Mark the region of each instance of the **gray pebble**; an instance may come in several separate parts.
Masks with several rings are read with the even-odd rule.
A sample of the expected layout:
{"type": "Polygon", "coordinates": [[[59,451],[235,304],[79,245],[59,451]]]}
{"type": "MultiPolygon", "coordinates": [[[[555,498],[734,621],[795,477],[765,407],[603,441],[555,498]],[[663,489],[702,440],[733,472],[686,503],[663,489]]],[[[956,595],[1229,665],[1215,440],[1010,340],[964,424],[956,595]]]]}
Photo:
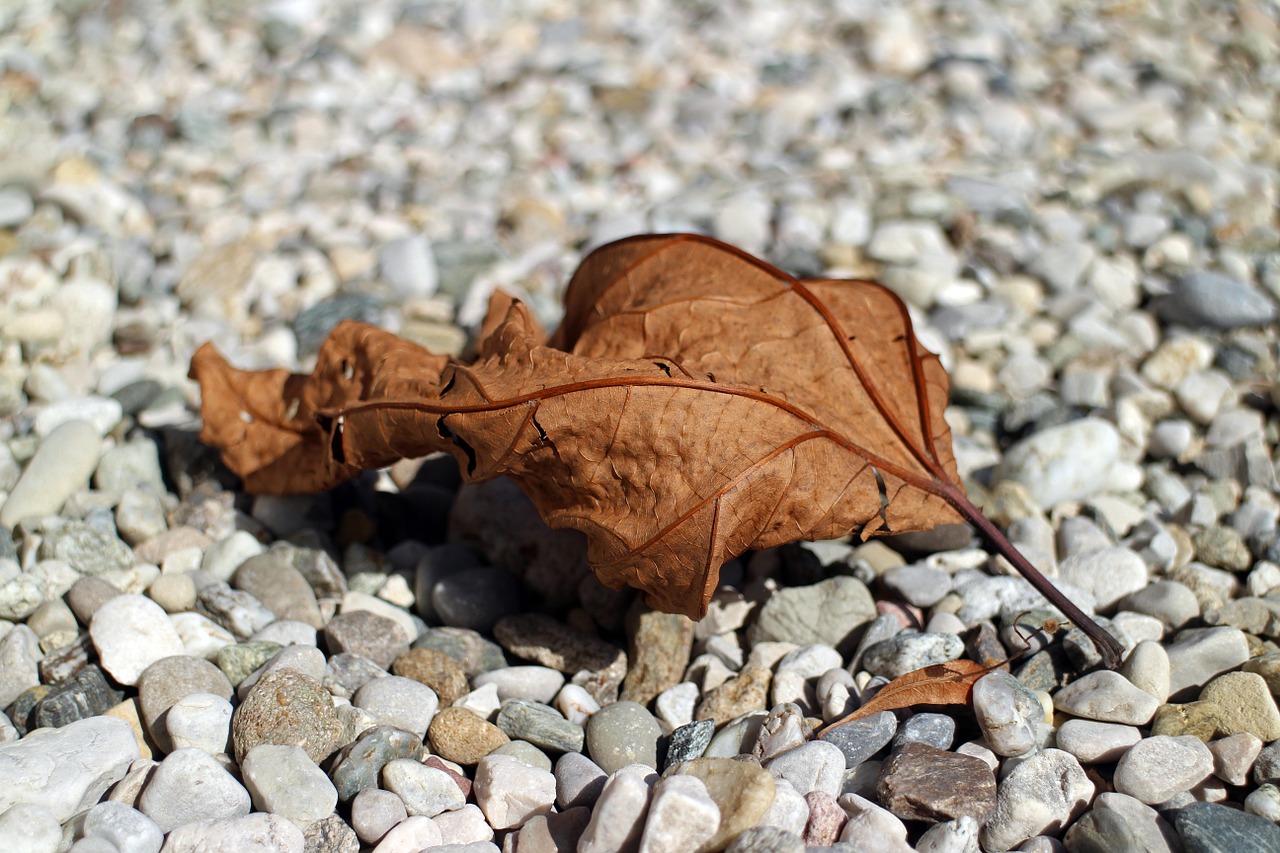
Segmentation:
{"type": "Polygon", "coordinates": [[[867,648],[862,658],[862,667],[873,674],[891,680],[904,674],[928,666],[958,659],[965,651],[964,642],[957,635],[949,634],[918,633],[914,634],[901,634],[867,648]]]}
{"type": "Polygon", "coordinates": [[[349,802],[361,791],[377,787],[382,768],[390,761],[401,758],[420,759],[424,747],[421,737],[407,731],[388,726],[379,725],[364,732],[355,740],[341,749],[333,759],[330,774],[342,802],[349,802]]]}
{"type": "Polygon", "coordinates": [[[511,574],[501,569],[483,567],[469,572],[447,575],[436,582],[431,591],[432,607],[446,626],[467,628],[488,634],[501,618],[519,613],[520,604],[520,586],[511,574]]]}
{"type": "Polygon", "coordinates": [[[195,824],[247,815],[252,807],[249,792],[211,756],[202,750],[186,747],[170,753],[155,770],[138,801],[138,809],[157,824],[165,834],[185,824],[195,824]]]}
{"type": "Polygon", "coordinates": [[[1083,813],[1094,794],[1095,788],[1076,759],[1067,753],[1057,749],[1046,749],[1023,760],[1006,775],[999,786],[996,807],[982,830],[983,849],[1010,850],[1027,839],[1065,825],[1083,813]]]}
{"type": "MultiPolygon", "coordinates": [[[[494,723],[512,740],[524,740],[542,749],[557,752],[578,752],[582,750],[586,735],[581,726],[569,721],[554,708],[545,704],[524,699],[510,699],[503,702],[494,723]]],[[[593,753],[593,759],[599,760],[593,753]]]]}
{"type": "Polygon", "coordinates": [[[427,729],[439,706],[438,696],[430,687],[414,680],[392,675],[367,681],[352,697],[352,704],[368,712],[382,725],[391,726],[412,732],[420,738],[425,737],[427,729]]]}
{"type": "Polygon", "coordinates": [[[293,567],[290,552],[273,550],[249,557],[236,569],[231,582],[234,588],[250,593],[279,619],[298,620],[318,629],[324,625],[314,591],[303,575],[293,567]]]}
{"type": "Polygon", "coordinates": [[[166,738],[162,742],[171,745],[173,749],[192,747],[214,754],[227,752],[228,748],[233,707],[227,699],[219,695],[198,692],[186,695],[176,701],[161,717],[166,738]]]}
{"type": "Polygon", "coordinates": [[[480,673],[471,679],[473,688],[479,688],[489,684],[495,685],[500,699],[525,699],[546,704],[551,702],[565,682],[564,675],[552,668],[540,666],[512,666],[480,673]]]}
{"type": "Polygon", "coordinates": [[[139,711],[143,722],[156,740],[162,745],[168,743],[165,716],[175,703],[191,694],[211,694],[229,701],[233,691],[230,683],[222,671],[208,661],[184,655],[177,655],[158,660],[141,673],[137,681],[139,711]]]}
{"type": "Polygon", "coordinates": [[[1073,755],[1083,764],[1109,763],[1117,761],[1142,738],[1142,734],[1135,726],[1079,719],[1071,719],[1063,722],[1058,728],[1056,740],[1057,747],[1073,755]]]}
{"type": "Polygon", "coordinates": [[[553,763],[548,755],[540,749],[527,741],[512,740],[497,747],[488,754],[492,756],[505,756],[514,758],[526,767],[550,772],[553,768],[553,763]]]}
{"type": "Polygon", "coordinates": [[[954,739],[956,728],[956,722],[954,718],[945,714],[933,713],[915,713],[900,725],[893,742],[895,749],[910,743],[922,743],[943,750],[949,750],[954,739]]]}
{"type": "Polygon", "coordinates": [[[24,517],[55,514],[71,495],[86,484],[97,465],[102,444],[100,433],[92,423],[76,419],[63,424],[44,437],[36,453],[26,466],[20,478],[0,510],[0,524],[10,528],[24,517]]]}
{"type": "Polygon", "coordinates": [[[52,531],[46,532],[37,550],[37,556],[42,560],[62,560],[84,575],[96,575],[129,569],[135,564],[133,551],[122,541],[83,522],[70,522],[52,531]]]}
{"type": "Polygon", "coordinates": [[[389,669],[393,661],[407,650],[409,640],[402,628],[393,620],[366,610],[351,610],[334,616],[325,627],[323,633],[330,656],[345,653],[355,654],[367,658],[383,669],[389,669]]]}
{"type": "Polygon", "coordinates": [[[681,762],[701,757],[709,745],[715,732],[715,722],[711,720],[701,720],[688,723],[674,730],[670,735],[664,771],[681,762]]]}
{"type": "Polygon", "coordinates": [[[1127,751],[1117,764],[1114,780],[1116,790],[1149,805],[1165,802],[1175,795],[1189,790],[1210,775],[1213,769],[1213,758],[1207,746],[1196,737],[1188,735],[1174,737],[1161,735],[1144,738],[1127,751]]]}
{"type": "Polygon", "coordinates": [[[1197,270],[1176,281],[1169,295],[1157,303],[1156,310],[1160,317],[1168,323],[1190,326],[1210,326],[1220,329],[1229,329],[1270,323],[1276,316],[1275,302],[1264,293],[1248,283],[1211,271],[1197,270]]]}
{"type": "Polygon", "coordinates": [[[248,752],[240,766],[243,780],[257,810],[279,815],[299,824],[321,819],[333,813],[338,800],[336,787],[301,747],[293,745],[260,744],[248,752]]]}
{"type": "Polygon", "coordinates": [[[890,743],[898,729],[898,720],[892,711],[884,711],[869,716],[833,727],[821,735],[821,739],[838,747],[845,757],[846,768],[852,769],[873,756],[890,743]]]}
{"type": "Polygon", "coordinates": [[[1137,726],[1148,724],[1161,701],[1131,683],[1120,673],[1108,670],[1100,670],[1088,674],[1072,682],[1054,693],[1054,706],[1059,710],[1077,717],[1105,722],[1111,722],[1137,726]]]}
{"type": "Polygon", "coordinates": [[[408,816],[407,810],[401,797],[390,791],[373,788],[368,788],[359,792],[351,802],[351,824],[360,840],[369,845],[376,845],[390,829],[408,816]]]}
{"type": "Polygon", "coordinates": [[[197,609],[212,621],[228,630],[239,638],[248,638],[275,620],[275,614],[261,602],[248,592],[233,589],[225,583],[217,582],[201,588],[197,594],[197,609]]]}
{"type": "Polygon", "coordinates": [[[90,664],[66,680],[52,687],[49,692],[35,707],[30,718],[30,728],[59,728],[73,722],[105,713],[123,699],[123,693],[110,687],[98,666],[90,664]]]}
{"type": "Polygon", "coordinates": [[[466,801],[465,795],[448,773],[425,765],[413,759],[396,759],[387,763],[382,770],[382,782],[384,788],[393,792],[403,801],[408,814],[434,817],[443,812],[462,808],[466,801]]]}
{"type": "Polygon", "coordinates": [[[753,646],[762,642],[775,641],[790,642],[799,645],[818,643],[850,651],[849,637],[858,628],[876,617],[874,602],[865,584],[853,578],[837,576],[809,586],[778,589],[764,604],[755,623],[748,630],[748,640],[753,646]]]}
{"type": "Polygon", "coordinates": [[[765,762],[764,766],[776,777],[787,780],[802,796],[818,790],[836,798],[841,793],[846,765],[845,753],[837,746],[826,740],[816,740],[801,744],[765,762]]]}
{"type": "Polygon", "coordinates": [[[608,774],[628,765],[637,764],[657,768],[657,742],[662,733],[661,726],[645,707],[634,702],[620,701],[605,706],[590,718],[586,727],[586,743],[588,755],[608,774]]]}

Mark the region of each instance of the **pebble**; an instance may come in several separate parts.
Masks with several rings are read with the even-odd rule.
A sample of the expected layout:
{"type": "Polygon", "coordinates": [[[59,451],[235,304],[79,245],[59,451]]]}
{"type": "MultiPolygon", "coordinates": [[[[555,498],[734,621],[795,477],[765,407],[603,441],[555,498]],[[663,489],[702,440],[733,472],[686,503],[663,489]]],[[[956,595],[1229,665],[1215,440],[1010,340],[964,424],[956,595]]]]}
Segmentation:
{"type": "Polygon", "coordinates": [[[964,642],[954,634],[919,633],[901,635],[874,645],[866,650],[862,659],[863,668],[875,675],[891,680],[909,672],[933,665],[959,659],[964,653],[964,642]]]}
{"type": "Polygon", "coordinates": [[[425,765],[413,759],[393,759],[382,768],[382,783],[385,789],[393,792],[403,801],[408,814],[434,817],[442,812],[456,810],[465,805],[466,798],[463,792],[448,773],[425,765]]]}
{"type": "Polygon", "coordinates": [[[996,781],[992,770],[980,759],[948,752],[920,743],[909,743],[896,749],[884,763],[877,786],[877,800],[901,819],[934,822],[968,816],[980,822],[995,808],[997,792],[996,781]]]}
{"type": "Polygon", "coordinates": [[[774,799],[760,826],[774,827],[796,835],[801,835],[808,821],[809,813],[808,801],[787,780],[775,777],[775,788],[774,799]]]}
{"type": "Polygon", "coordinates": [[[1148,724],[1161,701],[1134,685],[1118,672],[1107,670],[1099,670],[1083,676],[1057,691],[1053,698],[1055,709],[1085,719],[1137,726],[1148,724]]]}
{"type": "Polygon", "coordinates": [[[737,677],[730,679],[707,693],[697,707],[694,715],[696,720],[714,720],[719,724],[736,718],[748,712],[765,709],[768,696],[768,690],[772,675],[767,668],[755,666],[746,666],[737,677]]]}
{"type": "Polygon", "coordinates": [[[438,283],[438,277],[436,261],[429,241],[421,235],[412,235],[387,241],[379,251],[379,270],[382,277],[390,286],[396,297],[402,300],[418,297],[430,297],[435,293],[438,283]]]}
{"type": "Polygon", "coordinates": [[[601,768],[588,758],[580,753],[571,752],[563,754],[555,764],[554,773],[556,781],[556,803],[561,810],[592,806],[598,798],[608,776],[601,768]]]}
{"type": "Polygon", "coordinates": [[[1214,775],[1229,785],[1243,785],[1247,783],[1250,771],[1263,747],[1263,742],[1256,736],[1247,732],[1243,732],[1226,736],[1208,743],[1208,747],[1213,756],[1214,766],[1214,775]]]}
{"type": "Polygon", "coordinates": [[[1231,627],[1214,627],[1198,631],[1184,638],[1180,638],[1165,647],[1170,661],[1170,688],[1169,697],[1171,701],[1185,701],[1194,697],[1205,684],[1215,676],[1234,669],[1249,659],[1250,654],[1247,640],[1243,632],[1231,627]]]}
{"type": "Polygon", "coordinates": [[[1119,760],[1127,750],[1142,739],[1142,733],[1134,726],[1080,719],[1071,719],[1063,722],[1057,729],[1055,746],[1073,755],[1081,764],[1111,763],[1119,760]]]}
{"type": "Polygon", "coordinates": [[[1265,783],[1256,788],[1244,799],[1244,811],[1249,814],[1256,815],[1274,823],[1280,819],[1280,788],[1271,783],[1265,783]]]}
{"type": "Polygon", "coordinates": [[[492,684],[496,686],[499,698],[503,700],[514,699],[522,699],[547,704],[552,701],[565,682],[563,674],[552,668],[540,666],[513,666],[483,672],[472,677],[472,686],[477,688],[492,684]]]}
{"type": "Polygon", "coordinates": [[[1127,795],[1114,792],[1103,792],[1098,795],[1094,802],[1094,810],[1114,812],[1123,818],[1130,831],[1138,837],[1146,850],[1159,851],[1163,853],[1172,853],[1179,848],[1180,843],[1172,826],[1153,808],[1127,795]]]}
{"type": "Polygon", "coordinates": [[[703,757],[684,762],[673,767],[666,778],[678,775],[690,775],[701,780],[720,813],[720,828],[705,845],[710,849],[726,846],[728,842],[747,829],[758,825],[768,811],[774,799],[775,784],[771,775],[758,764],[750,761],[738,761],[726,758],[703,757]]]}
{"type": "Polygon", "coordinates": [[[586,724],[585,741],[588,754],[605,772],[611,774],[625,766],[639,764],[657,769],[658,740],[662,733],[660,724],[643,705],[625,700],[604,706],[586,724]]]}
{"type": "Polygon", "coordinates": [[[1117,764],[1114,781],[1116,790],[1149,805],[1162,803],[1202,782],[1213,771],[1213,758],[1207,746],[1198,738],[1188,735],[1175,737],[1156,735],[1142,740],[1127,751],[1117,764]]]}
{"type": "Polygon", "coordinates": [[[1170,667],[1168,655],[1164,647],[1158,642],[1151,640],[1144,640],[1136,645],[1126,658],[1119,673],[1135,686],[1152,696],[1159,702],[1163,702],[1168,698],[1170,686],[1170,667]]]}
{"type": "Polygon", "coordinates": [[[197,692],[189,694],[178,700],[162,715],[165,741],[175,749],[188,747],[201,749],[212,754],[225,753],[228,749],[233,708],[230,702],[221,695],[197,692]]]}
{"type": "Polygon", "coordinates": [[[771,774],[790,783],[799,794],[807,795],[812,792],[824,792],[835,798],[841,791],[846,763],[844,753],[836,746],[828,741],[818,740],[803,743],[768,760],[764,765],[771,774]]]}
{"type": "Polygon", "coordinates": [[[868,838],[875,839],[875,850],[887,853],[906,853],[912,849],[906,842],[907,833],[905,825],[896,816],[867,799],[853,793],[846,793],[837,800],[850,817],[841,832],[840,842],[857,842],[861,839],[868,838]]]}
{"type": "Polygon", "coordinates": [[[384,725],[377,725],[362,732],[350,743],[342,747],[331,762],[329,774],[337,790],[340,802],[349,802],[361,791],[377,787],[382,769],[390,761],[402,758],[420,759],[424,747],[421,738],[411,732],[384,725]]]}
{"type": "Polygon", "coordinates": [[[234,588],[250,594],[279,620],[297,620],[318,629],[325,626],[313,589],[302,574],[292,566],[287,553],[271,550],[248,558],[234,572],[231,583],[234,588]]]}
{"type": "Polygon", "coordinates": [[[372,661],[384,670],[389,669],[395,659],[408,651],[409,638],[395,621],[367,610],[350,610],[336,615],[325,625],[323,633],[329,653],[335,655],[345,653],[359,655],[372,661]]]}
{"type": "MultiPolygon", "coordinates": [[[[494,837],[494,831],[488,824],[477,805],[467,804],[460,809],[443,813],[433,818],[441,831],[443,844],[469,844],[492,841],[494,837]]],[[[544,818],[539,816],[524,824],[527,828],[530,823],[544,818]]],[[[571,816],[575,818],[582,814],[585,822],[585,813],[579,812],[571,816]]]]}
{"type": "Polygon", "coordinates": [[[89,633],[104,669],[118,682],[125,685],[135,685],[145,669],[162,658],[185,653],[183,642],[169,617],[159,605],[141,595],[120,595],[105,602],[96,610],[89,627],[89,633]]]}
{"type": "Polygon", "coordinates": [[[760,826],[747,830],[739,835],[726,849],[726,853],[804,853],[806,846],[802,838],[794,833],[772,826],[760,826]]]}
{"type": "MultiPolygon", "coordinates": [[[[640,841],[657,776],[651,769],[643,765],[628,765],[609,775],[576,848],[582,853],[605,853],[632,848],[640,841]]],[[[682,820],[678,805],[669,810],[669,817],[682,820]]],[[[703,790],[705,801],[710,801],[703,790]]],[[[704,804],[702,814],[707,813],[704,804]]]]}
{"type": "Polygon", "coordinates": [[[372,679],[359,688],[352,697],[352,705],[368,712],[381,725],[387,725],[411,732],[423,739],[439,706],[439,699],[431,688],[414,680],[397,676],[386,676],[372,679]]]}
{"type": "Polygon", "coordinates": [[[102,443],[99,430],[88,421],[71,419],[44,436],[35,454],[28,463],[0,509],[0,525],[11,528],[23,518],[56,514],[75,491],[85,486],[98,464],[102,443]]]}
{"type": "Polygon", "coordinates": [[[503,730],[472,712],[463,708],[443,708],[433,718],[428,729],[431,747],[434,752],[447,760],[464,765],[473,765],[502,745],[508,742],[509,738],[503,730]]]}
{"type": "Polygon", "coordinates": [[[49,809],[35,804],[23,803],[14,806],[0,814],[0,831],[10,847],[16,851],[35,853],[42,851],[58,851],[62,838],[62,832],[57,819],[49,809]]]}
{"type": "Polygon", "coordinates": [[[1070,423],[1041,430],[1011,447],[1005,454],[996,472],[996,481],[1012,481],[1021,484],[1038,506],[1047,509],[1065,500],[1081,500],[1102,491],[1107,485],[1111,467],[1119,460],[1120,436],[1113,423],[1097,418],[1085,418],[1070,423]],[[1087,459],[1089,464],[1080,464],[1087,459]]]}
{"type": "Polygon", "coordinates": [[[778,641],[803,645],[818,643],[844,650],[848,649],[850,636],[854,631],[873,619],[876,614],[874,601],[865,584],[853,578],[837,576],[809,586],[783,588],[774,593],[760,610],[756,622],[748,629],[748,640],[754,646],[763,642],[778,641]]]}
{"type": "Polygon", "coordinates": [[[808,814],[802,836],[805,844],[809,846],[828,846],[835,843],[848,818],[837,799],[824,793],[815,791],[805,796],[805,802],[808,808],[808,814]]]}
{"type": "Polygon", "coordinates": [[[160,659],[149,665],[137,679],[139,711],[152,737],[162,744],[168,743],[166,715],[179,700],[194,694],[211,694],[225,701],[232,698],[231,684],[220,669],[207,661],[184,655],[176,655],[160,659]]]}
{"type": "Polygon", "coordinates": [[[107,841],[118,853],[157,853],[161,848],[163,841],[163,833],[155,822],[134,808],[122,803],[103,801],[89,809],[85,814],[83,824],[83,837],[88,838],[98,838],[107,841]]]}
{"type": "MultiPolygon", "coordinates": [[[[703,720],[688,723],[674,730],[670,736],[667,749],[666,769],[678,763],[700,757],[705,753],[715,734],[715,720],[703,720]]],[[[725,731],[730,729],[726,726],[725,731]]]]}
{"type": "Polygon", "coordinates": [[[1215,803],[1193,803],[1177,811],[1174,824],[1188,853],[1228,853],[1246,850],[1274,850],[1280,843],[1280,827],[1269,820],[1215,803]]]}
{"type": "MultiPolygon", "coordinates": [[[[541,749],[559,752],[578,752],[582,750],[586,737],[583,728],[565,719],[555,708],[541,703],[518,699],[503,701],[494,724],[511,739],[526,741],[541,749]]],[[[599,763],[599,757],[592,753],[592,757],[599,763]]]]}
{"type": "Polygon", "coordinates": [[[257,813],[244,816],[182,825],[168,834],[164,848],[171,853],[234,853],[238,851],[255,850],[264,853],[302,853],[305,848],[305,838],[302,830],[283,817],[265,813],[257,813]]]}
{"type": "Polygon", "coordinates": [[[892,741],[898,729],[898,719],[892,711],[884,711],[830,728],[821,735],[821,739],[834,745],[844,754],[846,768],[852,769],[873,756],[892,741]]]}
{"type": "Polygon", "coordinates": [[[1168,323],[1190,326],[1210,326],[1221,329],[1228,329],[1272,323],[1276,315],[1275,302],[1265,294],[1249,284],[1226,275],[1205,270],[1198,270],[1176,280],[1168,297],[1157,304],[1156,310],[1160,317],[1168,323]]]}
{"type": "Polygon", "coordinates": [[[998,670],[982,676],[975,682],[971,696],[974,712],[986,742],[992,751],[1001,756],[1020,756],[1035,748],[1043,736],[1043,724],[1044,710],[1035,694],[1023,687],[1012,676],[998,670]]]}
{"type": "Polygon", "coordinates": [[[981,833],[983,849],[1010,850],[1029,838],[1065,825],[1085,811],[1095,792],[1095,786],[1074,757],[1059,749],[1044,749],[1019,762],[1001,781],[995,807],[981,833]]]}
{"type": "Polygon", "coordinates": [[[432,606],[444,625],[471,629],[481,633],[492,633],[496,623],[504,617],[518,614],[520,607],[520,589],[512,575],[502,569],[484,567],[444,577],[433,586],[431,596],[432,606]]]}
{"type": "Polygon", "coordinates": [[[636,626],[630,637],[628,652],[629,667],[620,692],[620,699],[646,705],[656,697],[680,683],[690,658],[696,624],[686,616],[646,609],[635,617],[636,626]]]}
{"type": "Polygon", "coordinates": [[[276,620],[274,613],[249,593],[232,589],[226,584],[216,583],[203,587],[198,591],[196,604],[199,611],[212,621],[226,629],[239,638],[248,638],[276,620]]]}
{"type": "Polygon", "coordinates": [[[398,795],[390,791],[373,788],[368,788],[359,792],[351,802],[350,810],[352,826],[360,840],[366,844],[375,845],[385,836],[390,829],[405,819],[408,815],[404,802],[398,795]]]}
{"type": "Polygon", "coordinates": [[[172,751],[156,768],[138,800],[137,808],[154,822],[165,833],[189,824],[200,824],[248,815],[251,807],[250,793],[213,757],[199,749],[185,748],[172,751]]]}
{"type": "Polygon", "coordinates": [[[0,707],[7,707],[25,691],[40,684],[39,664],[42,656],[38,637],[26,624],[17,624],[0,639],[0,707]]]}
{"type": "Polygon", "coordinates": [[[1275,700],[1262,676],[1249,672],[1234,672],[1217,676],[1205,686],[1200,696],[1200,703],[1208,705],[1218,722],[1216,734],[1222,736],[1250,733],[1264,742],[1270,742],[1280,739],[1280,713],[1275,700]]]}
{"type": "Polygon", "coordinates": [[[79,573],[86,575],[106,575],[131,568],[135,562],[134,554],[126,544],[114,536],[81,522],[71,522],[45,533],[37,549],[37,557],[42,560],[59,560],[68,564],[79,573]]]}
{"type": "Polygon", "coordinates": [[[294,670],[282,669],[265,674],[236,709],[232,722],[232,740],[237,763],[258,744],[298,745],[304,748],[312,761],[318,764],[326,759],[339,745],[342,727],[334,711],[329,695],[316,680],[294,670]]]}
{"type": "Polygon", "coordinates": [[[956,720],[945,714],[920,712],[913,714],[900,725],[893,742],[895,750],[910,743],[922,743],[941,750],[948,750],[952,746],[956,730],[956,720]]]}
{"type": "Polygon", "coordinates": [[[502,755],[515,758],[527,766],[537,769],[552,771],[553,763],[549,756],[543,751],[529,742],[521,740],[512,740],[496,749],[489,755],[496,756],[502,755]]]}
{"type": "Polygon", "coordinates": [[[1057,575],[1069,583],[1086,591],[1094,597],[1099,611],[1108,612],[1125,596],[1145,588],[1149,579],[1147,566],[1140,555],[1127,548],[1109,547],[1072,554],[1060,562],[1057,575]]]}
{"type": "Polygon", "coordinates": [[[527,766],[511,756],[491,755],[482,759],[476,766],[473,791],[478,805],[493,828],[499,830],[517,828],[533,816],[550,812],[556,800],[556,780],[553,773],[527,766]]]}
{"type": "Polygon", "coordinates": [[[441,705],[448,706],[468,691],[467,677],[461,664],[443,653],[423,648],[412,648],[392,663],[392,674],[417,681],[429,687],[436,693],[441,705]]]}
{"type": "Polygon", "coordinates": [[[257,809],[284,817],[298,824],[319,820],[333,813],[338,801],[337,790],[329,779],[300,746],[291,745],[260,744],[249,751],[240,765],[242,779],[257,809]]]}
{"type": "Polygon", "coordinates": [[[373,849],[376,853],[415,853],[419,851],[438,847],[443,839],[441,831],[431,818],[423,816],[410,816],[400,822],[386,833],[381,840],[373,849]]]}

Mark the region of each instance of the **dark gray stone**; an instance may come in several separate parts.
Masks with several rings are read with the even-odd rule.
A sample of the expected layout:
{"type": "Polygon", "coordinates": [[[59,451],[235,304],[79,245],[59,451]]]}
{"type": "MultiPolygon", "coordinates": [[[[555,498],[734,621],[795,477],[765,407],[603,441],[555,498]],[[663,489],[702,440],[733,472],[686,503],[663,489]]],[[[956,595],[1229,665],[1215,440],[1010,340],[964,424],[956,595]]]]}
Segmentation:
{"type": "Polygon", "coordinates": [[[827,731],[821,738],[837,746],[845,756],[847,769],[854,768],[877,753],[892,740],[898,729],[897,719],[892,711],[884,711],[865,718],[840,725],[827,731]]]}
{"type": "Polygon", "coordinates": [[[1280,851],[1280,827],[1264,818],[1215,803],[1195,802],[1179,810],[1175,817],[1175,827],[1183,842],[1185,853],[1243,853],[1247,851],[1280,851]]]}
{"type": "Polygon", "coordinates": [[[361,655],[384,669],[389,669],[394,660],[409,649],[408,640],[402,627],[391,619],[365,610],[353,610],[334,616],[325,627],[323,634],[330,655],[345,653],[361,655]]]}
{"type": "Polygon", "coordinates": [[[30,719],[35,728],[58,728],[77,721],[102,714],[123,700],[123,693],[111,687],[100,668],[95,665],[89,665],[64,682],[53,686],[49,693],[36,705],[30,719]]]}
{"type": "Polygon", "coordinates": [[[448,576],[437,582],[432,589],[432,606],[443,623],[450,626],[470,628],[488,634],[501,618],[519,613],[520,607],[520,587],[516,579],[509,573],[501,569],[485,567],[471,571],[448,576]]]}
{"type": "Polygon", "coordinates": [[[469,680],[479,674],[508,666],[503,650],[500,646],[471,629],[458,627],[438,627],[427,630],[414,641],[412,648],[424,648],[441,652],[461,663],[469,680]]]}
{"type": "Polygon", "coordinates": [[[954,718],[944,714],[932,713],[916,713],[901,724],[894,739],[895,749],[913,742],[922,743],[940,750],[948,750],[952,744],[957,726],[954,718]]]}
{"type": "Polygon", "coordinates": [[[1073,824],[1062,840],[1069,853],[1145,853],[1147,848],[1119,813],[1106,809],[1094,809],[1085,814],[1073,824]]]}
{"type": "Polygon", "coordinates": [[[1156,310],[1161,319],[1169,323],[1191,326],[1209,326],[1221,329],[1263,325],[1272,322],[1276,315],[1276,304],[1263,292],[1252,285],[1215,272],[1196,270],[1175,282],[1169,295],[1157,303],[1156,310]]]}
{"type": "Polygon", "coordinates": [[[702,720],[689,723],[674,730],[670,736],[664,770],[681,762],[701,757],[709,745],[715,733],[715,722],[711,720],[702,720]]]}

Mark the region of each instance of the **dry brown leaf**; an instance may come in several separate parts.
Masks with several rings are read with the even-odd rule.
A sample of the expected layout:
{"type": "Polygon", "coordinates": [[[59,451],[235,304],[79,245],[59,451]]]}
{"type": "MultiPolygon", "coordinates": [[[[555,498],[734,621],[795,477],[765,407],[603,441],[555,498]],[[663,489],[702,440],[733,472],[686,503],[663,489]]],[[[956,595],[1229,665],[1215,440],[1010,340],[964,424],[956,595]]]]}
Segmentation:
{"type": "Polygon", "coordinates": [[[793,541],[921,530],[962,519],[972,522],[1078,625],[1089,620],[1046,583],[966,498],[960,486],[943,413],[948,399],[948,378],[938,359],[916,341],[905,305],[892,292],[870,281],[797,280],[730,246],[693,235],[652,235],[611,243],[586,258],[567,289],[564,323],[547,344],[522,303],[495,301],[503,320],[488,319],[474,364],[446,361],[380,330],[348,321],[334,330],[311,377],[234,371],[207,345],[193,358],[192,375],[202,383],[206,439],[254,491],[291,492],[325,489],[355,471],[442,449],[455,455],[468,482],[508,475],[524,489],[548,524],[586,532],[592,569],[607,586],[637,586],[655,609],[704,616],[722,562],[744,551],[793,541]],[[280,394],[303,400],[290,418],[280,394]]]}
{"type": "Polygon", "coordinates": [[[853,721],[884,711],[901,709],[921,705],[968,705],[975,681],[983,675],[1004,665],[1007,660],[985,667],[971,660],[962,659],[929,666],[906,673],[888,683],[868,702],[852,713],[824,727],[823,732],[853,721]]]}

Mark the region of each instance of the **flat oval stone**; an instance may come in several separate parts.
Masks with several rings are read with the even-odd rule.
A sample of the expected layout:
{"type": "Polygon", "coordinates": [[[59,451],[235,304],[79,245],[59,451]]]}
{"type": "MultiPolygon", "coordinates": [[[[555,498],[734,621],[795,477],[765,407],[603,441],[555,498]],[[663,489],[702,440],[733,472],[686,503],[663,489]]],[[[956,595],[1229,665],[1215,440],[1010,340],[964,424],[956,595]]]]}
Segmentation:
{"type": "Polygon", "coordinates": [[[895,714],[890,711],[884,711],[873,715],[836,726],[822,733],[821,739],[838,747],[845,757],[846,768],[851,769],[870,758],[884,747],[892,740],[898,729],[898,722],[895,714]]]}
{"type": "Polygon", "coordinates": [[[208,661],[184,655],[162,658],[151,665],[138,678],[138,703],[142,720],[157,743],[169,743],[164,721],[165,713],[177,702],[190,694],[209,693],[230,701],[233,691],[229,681],[221,670],[208,661]]]}
{"type": "Polygon", "coordinates": [[[934,822],[968,816],[980,822],[995,808],[997,796],[995,775],[989,766],[979,758],[948,752],[920,743],[909,743],[895,751],[884,764],[877,785],[877,800],[901,819],[934,822]]]}
{"type": "Polygon", "coordinates": [[[263,676],[236,710],[232,723],[233,750],[239,763],[254,746],[264,743],[302,746],[317,765],[323,761],[338,747],[342,729],[341,723],[334,711],[331,697],[317,681],[293,670],[284,669],[270,672],[263,676]]]}
{"type": "Polygon", "coordinates": [[[1174,736],[1155,735],[1144,739],[1127,751],[1117,764],[1114,779],[1115,789],[1149,805],[1163,803],[1178,794],[1188,791],[1209,776],[1213,769],[1213,757],[1205,743],[1192,735],[1174,736]]]}
{"type": "Polygon", "coordinates": [[[1129,725],[1145,725],[1151,720],[1160,703],[1155,697],[1134,685],[1120,673],[1109,670],[1099,670],[1083,676],[1054,693],[1054,706],[1059,710],[1077,717],[1104,722],[1111,722],[1129,725]]]}
{"type": "Polygon", "coordinates": [[[465,708],[450,707],[443,709],[435,715],[428,730],[432,750],[443,758],[461,765],[472,765],[510,740],[503,730],[465,708]]]}
{"type": "Polygon", "coordinates": [[[145,669],[162,658],[183,654],[185,650],[182,639],[169,617],[159,605],[142,595],[121,595],[102,604],[95,612],[89,628],[90,636],[98,653],[102,666],[119,684],[134,686],[145,669]]]}
{"type": "Polygon", "coordinates": [[[236,570],[231,581],[232,587],[249,593],[275,614],[276,619],[301,621],[317,629],[325,626],[313,589],[302,574],[293,567],[290,554],[272,549],[264,553],[249,557],[236,570]]]}
{"type": "Polygon", "coordinates": [[[604,706],[589,719],[586,726],[586,743],[588,755],[608,774],[629,765],[638,764],[657,768],[657,742],[662,733],[660,724],[645,707],[635,702],[621,701],[604,706]]]}

